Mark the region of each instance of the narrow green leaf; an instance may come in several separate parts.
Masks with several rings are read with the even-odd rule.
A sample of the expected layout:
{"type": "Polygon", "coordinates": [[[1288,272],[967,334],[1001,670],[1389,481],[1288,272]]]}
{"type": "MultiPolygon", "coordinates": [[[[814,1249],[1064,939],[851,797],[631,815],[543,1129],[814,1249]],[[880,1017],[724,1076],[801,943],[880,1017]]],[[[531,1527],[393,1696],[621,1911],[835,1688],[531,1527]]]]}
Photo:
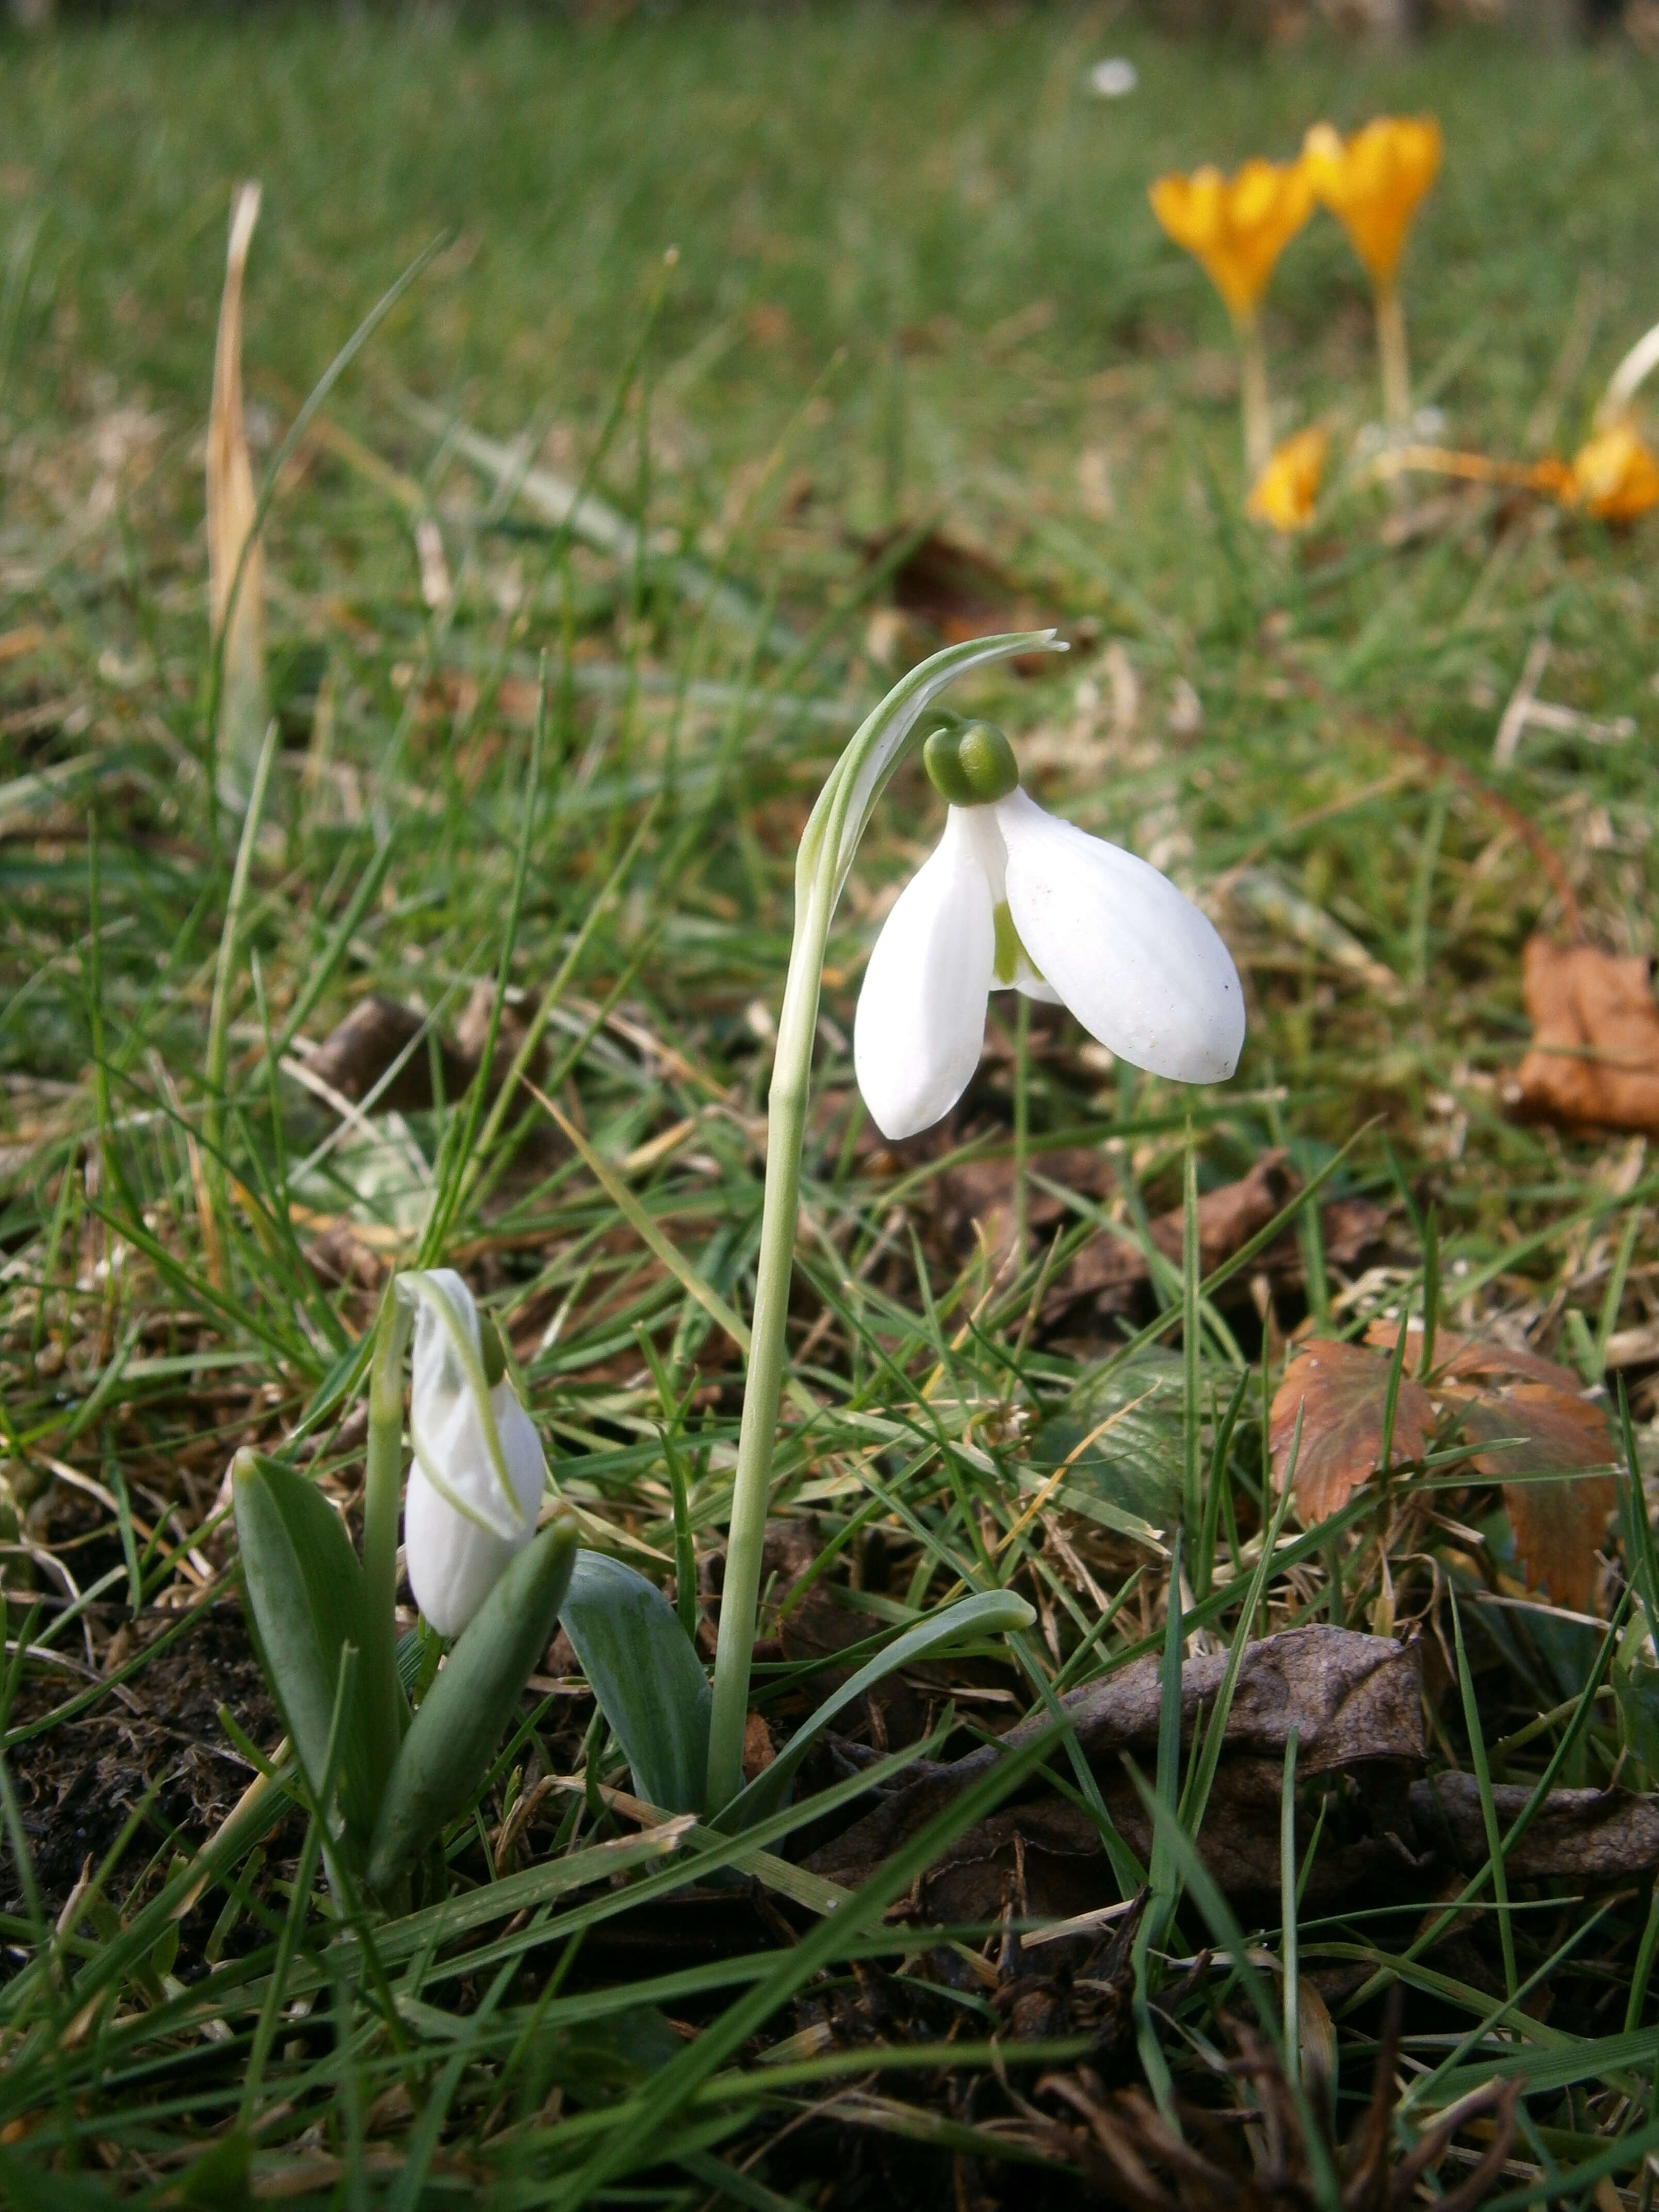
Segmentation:
{"type": "Polygon", "coordinates": [[[620,1562],[586,1550],[578,1553],[559,1617],[601,1709],[628,1758],[638,1793],[671,1814],[702,1810],[711,1692],[702,1666],[673,1608],[655,1585],[620,1562]]]}
{"type": "MultiPolygon", "coordinates": [[[[343,1649],[349,1644],[361,1653],[372,1648],[362,1568],[337,1515],[313,1482],[278,1462],[246,1452],[237,1455],[234,1490],[235,1517],[252,1619],[262,1663],[291,1741],[314,1791],[321,1793],[343,1649]]],[[[360,1674],[363,1692],[343,1717],[338,1765],[339,1808],[347,1829],[361,1850],[371,1834],[397,1744],[397,1729],[360,1674]]]]}
{"type": "Polygon", "coordinates": [[[979,1594],[947,1607],[901,1635],[823,1703],[798,1730],[770,1765],[721,1811],[715,1826],[732,1832],[769,1814],[782,1800],[785,1789],[809,1747],[836,1716],[893,1671],[934,1654],[941,1646],[971,1635],[1014,1632],[1029,1626],[1036,1617],[1031,1606],[1012,1592],[995,1591],[979,1594]]]}
{"type": "Polygon", "coordinates": [[[1480,1703],[1465,1645],[1455,1589],[1449,1590],[1458,1676],[1471,1756],[1481,1809],[1499,1932],[1506,1993],[1512,2002],[1516,1997],[1519,1981],[1501,1838],[1480,1717],[1480,1703]]]}
{"type": "Polygon", "coordinates": [[[519,1698],[553,1634],[576,1554],[574,1522],[562,1516],[550,1524],[509,1564],[477,1615],[463,1632],[428,1692],[398,1752],[375,1827],[368,1872],[369,1887],[384,1894],[446,1825],[471,1803],[519,1698]]]}

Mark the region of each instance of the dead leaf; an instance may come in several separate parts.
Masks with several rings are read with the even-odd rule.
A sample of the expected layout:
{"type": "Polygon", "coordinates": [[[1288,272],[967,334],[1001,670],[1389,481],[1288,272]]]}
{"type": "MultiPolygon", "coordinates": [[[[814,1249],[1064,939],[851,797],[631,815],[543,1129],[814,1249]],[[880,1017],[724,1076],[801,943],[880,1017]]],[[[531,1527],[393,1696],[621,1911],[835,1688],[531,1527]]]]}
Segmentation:
{"type": "Polygon", "coordinates": [[[1651,988],[1651,963],[1643,958],[1614,957],[1587,945],[1561,946],[1540,933],[1529,938],[1523,956],[1523,994],[1534,1037],[1504,1096],[1504,1103],[1519,1119],[1545,1122],[1569,1132],[1601,1129],[1659,1135],[1659,1012],[1651,988]]]}
{"type": "MultiPolygon", "coordinates": [[[[1659,1800],[1622,1790],[1552,1790],[1505,1863],[1511,1881],[1556,1877],[1622,1880],[1659,1866],[1659,1800]]],[[[1413,1828],[1419,1841],[1470,1871],[1485,1863],[1488,1851],[1477,1780],[1471,1773],[1449,1772],[1412,1783],[1409,1795],[1413,1828]]],[[[1529,1785],[1498,1784],[1492,1790],[1499,1825],[1507,1831],[1532,1796],[1529,1785]]]]}
{"type": "MultiPolygon", "coordinates": [[[[1575,1371],[1524,1349],[1444,1331],[1437,1334],[1432,1384],[1445,1403],[1455,1410],[1468,1441],[1494,1447],[1473,1453],[1472,1464],[1485,1478],[1502,1484],[1519,1565],[1529,1588],[1547,1587],[1556,1603],[1577,1611],[1593,1611],[1598,1577],[1596,1557],[1617,1498],[1611,1474],[1583,1479],[1578,1471],[1610,1468],[1616,1459],[1604,1406],[1589,1396],[1575,1371]]],[[[1392,1324],[1378,1320],[1367,1329],[1367,1342],[1391,1347],[1392,1324]]],[[[1407,1369],[1421,1360],[1421,1328],[1413,1324],[1407,1340],[1407,1369]]]]}
{"type": "Polygon", "coordinates": [[[264,665],[264,574],[262,546],[253,533],[256,501],[244,422],[241,375],[243,279],[260,202],[260,186],[253,182],[240,186],[234,202],[225,278],[216,345],[212,398],[207,442],[207,523],[211,627],[216,641],[223,635],[220,725],[222,765],[228,798],[245,806],[265,732],[267,709],[264,665]]]}
{"type": "MultiPolygon", "coordinates": [[[[1301,1346],[1273,1400],[1270,1418],[1270,1443],[1276,1484],[1285,1486],[1299,1413],[1302,1425],[1295,1474],[1297,1513],[1310,1528],[1340,1510],[1355,1490],[1381,1468],[1389,1361],[1361,1346],[1316,1339],[1301,1346]]],[[[1435,1428],[1435,1412],[1429,1393],[1407,1371],[1401,1375],[1390,1445],[1395,1462],[1419,1457],[1435,1428]]]]}
{"type": "MultiPolygon", "coordinates": [[[[888,587],[893,606],[911,622],[950,644],[994,633],[1045,627],[1048,620],[1009,574],[983,551],[931,530],[914,545],[891,573],[888,587]]],[[[864,540],[865,551],[878,562],[907,532],[896,530],[864,540]]],[[[1042,672],[1049,665],[1048,654],[1018,655],[1008,664],[1018,673],[1028,676],[1042,672]]]]}
{"type": "MultiPolygon", "coordinates": [[[[1298,1770],[1304,1775],[1343,1771],[1365,1763],[1420,1763],[1424,1756],[1421,1654],[1418,1647],[1319,1624],[1260,1639],[1247,1646],[1240,1664],[1216,1786],[1225,1796],[1249,1797],[1255,1785],[1247,1776],[1222,1781],[1236,1760],[1272,1770],[1271,1790],[1264,1799],[1261,1854],[1242,1855],[1231,1873],[1223,1848],[1214,1865],[1219,1880],[1234,1887],[1261,1863],[1272,1868],[1285,1744],[1292,1728],[1298,1736],[1298,1770]]],[[[1155,1756],[1161,1711],[1161,1662],[1151,1654],[1061,1699],[1079,1744],[1115,1808],[1121,1802],[1127,1835],[1143,1814],[1121,1771],[1121,1753],[1155,1756]]],[[[1048,1726],[1041,1713],[963,1759],[923,1772],[813,1855],[808,1865],[838,1880],[862,1879],[973,1781],[1048,1726]]],[[[1222,1651],[1188,1659],[1182,1669],[1182,1727],[1185,1744],[1212,1706],[1231,1655],[1222,1651]]],[[[954,1845],[951,1863],[992,1856],[1024,1829],[999,1814],[954,1845]]],[[[1059,1811],[1042,1816],[1043,1849],[1064,1857],[1071,1832],[1059,1811]]]]}
{"type": "MultiPolygon", "coordinates": [[[[1263,1152],[1245,1176],[1202,1194],[1197,1201],[1200,1273],[1207,1274],[1225,1262],[1290,1203],[1301,1184],[1284,1151],[1263,1152]]],[[[1054,1281],[1045,1304],[1043,1319],[1051,1325],[1073,1304],[1091,1298],[1103,1313],[1119,1310],[1129,1294],[1150,1279],[1151,1268],[1145,1253],[1133,1243],[1103,1229],[1083,1245],[1054,1281]]],[[[1332,1200],[1320,1212],[1322,1239],[1327,1262],[1345,1269],[1357,1266],[1380,1241],[1388,1217],[1374,1201],[1362,1197],[1332,1200]]],[[[1261,1255],[1260,1267],[1277,1285],[1290,1288],[1301,1279],[1302,1250],[1293,1226],[1261,1255]]],[[[1178,1206],[1157,1218],[1150,1226],[1153,1247],[1175,1266],[1181,1263],[1184,1236],[1184,1212],[1178,1206]]],[[[1045,1226],[1033,1205],[1033,1226],[1045,1226]]],[[[1246,1295],[1248,1285],[1237,1282],[1237,1295],[1246,1295]]],[[[1040,1173],[1047,1171],[1041,1160],[1033,1163],[1040,1173]]]]}
{"type": "Polygon", "coordinates": [[[1556,1603],[1585,1613],[1594,1609],[1598,1577],[1596,1557],[1617,1501],[1612,1473],[1579,1476],[1577,1470],[1610,1468],[1615,1458],[1604,1412],[1598,1404],[1548,1384],[1520,1382],[1497,1394],[1451,1395],[1469,1441],[1521,1440],[1474,1454],[1474,1465],[1488,1478],[1502,1482],[1517,1561],[1529,1588],[1547,1588],[1556,1603]]]}
{"type": "MultiPolygon", "coordinates": [[[[1436,1334],[1431,1382],[1526,1380],[1574,1395],[1583,1388],[1575,1371],[1523,1348],[1515,1348],[1492,1339],[1473,1338],[1441,1328],[1436,1334]]],[[[1391,1354],[1398,1336],[1398,1323],[1382,1317],[1368,1325],[1364,1341],[1391,1354]]],[[[1415,1322],[1409,1323],[1406,1364],[1407,1372],[1416,1373],[1421,1363],[1422,1326],[1415,1322]]]]}
{"type": "MultiPolygon", "coordinates": [[[[508,989],[498,1024],[486,1094],[492,1097],[503,1083],[533,1021],[539,1004],[538,994],[508,989]]],[[[495,984],[482,980],[475,983],[456,1026],[456,1042],[462,1055],[475,1071],[489,1043],[490,1023],[497,994],[495,984]]],[[[544,1040],[539,1039],[525,1070],[531,1081],[539,1081],[545,1069],[546,1054],[544,1040]]]]}
{"type": "Polygon", "coordinates": [[[772,1763],[776,1755],[764,1715],[752,1711],[746,1715],[742,1750],[742,1768],[744,1782],[751,1782],[772,1763]]]}
{"type": "Polygon", "coordinates": [[[379,1291],[385,1274],[385,1262],[352,1233],[351,1224],[341,1218],[325,1224],[304,1248],[304,1255],[314,1275],[325,1288],[335,1289],[349,1285],[371,1292],[379,1291]]]}
{"type": "MultiPolygon", "coordinates": [[[[403,1112],[427,1110],[434,1103],[431,1061],[432,1037],[427,1016],[386,995],[375,992],[359,1002],[306,1060],[307,1071],[353,1102],[367,1097],[406,1052],[402,1066],[374,1098],[375,1110],[403,1112]]],[[[436,1048],[445,1097],[452,1102],[463,1095],[477,1064],[441,1031],[436,1033],[436,1048]]]]}
{"type": "MultiPolygon", "coordinates": [[[[473,1079],[488,1039],[495,987],[482,981],[474,986],[453,1039],[441,1030],[434,1032],[427,1016],[383,994],[372,994],[358,1003],[306,1060],[307,1072],[354,1102],[365,1098],[401,1057],[403,1065],[375,1097],[374,1110],[405,1113],[428,1110],[436,1103],[432,1065],[434,1034],[444,1099],[452,1104],[463,1096],[473,1079]]],[[[498,1091],[521,1044],[534,1009],[534,1001],[510,996],[498,1029],[487,1095],[498,1091]]],[[[543,1054],[538,1050],[528,1071],[533,1081],[542,1073],[543,1054]]]]}

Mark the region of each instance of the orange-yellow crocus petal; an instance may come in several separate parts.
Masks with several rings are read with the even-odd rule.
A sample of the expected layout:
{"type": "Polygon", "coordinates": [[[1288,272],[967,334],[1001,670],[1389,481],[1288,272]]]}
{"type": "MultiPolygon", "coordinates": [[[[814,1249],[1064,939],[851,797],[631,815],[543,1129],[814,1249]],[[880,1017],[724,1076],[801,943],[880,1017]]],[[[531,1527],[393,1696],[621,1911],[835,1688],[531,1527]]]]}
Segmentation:
{"type": "Polygon", "coordinates": [[[1305,527],[1312,517],[1323,477],[1328,447],[1328,432],[1317,426],[1304,429],[1279,444],[1252,489],[1247,502],[1248,515],[1286,535],[1305,527]]]}
{"type": "Polygon", "coordinates": [[[1199,259],[1237,321],[1245,321],[1254,313],[1283,248],[1309,219],[1313,205],[1312,190],[1302,162],[1276,163],[1257,158],[1247,161],[1231,179],[1207,164],[1190,175],[1174,173],[1158,179],[1149,189],[1153,212],[1170,237],[1199,259]]]}
{"type": "Polygon", "coordinates": [[[1637,432],[1627,424],[1617,424],[1592,436],[1577,453],[1571,466],[1572,501],[1599,520],[1615,522],[1630,521],[1659,504],[1659,462],[1637,432]]]}
{"type": "Polygon", "coordinates": [[[1346,141],[1327,123],[1315,125],[1305,136],[1304,155],[1315,196],[1340,219],[1357,254],[1379,291],[1394,285],[1407,234],[1417,207],[1435,180],[1443,158],[1443,139],[1437,118],[1426,115],[1414,118],[1378,117],[1346,141]]]}

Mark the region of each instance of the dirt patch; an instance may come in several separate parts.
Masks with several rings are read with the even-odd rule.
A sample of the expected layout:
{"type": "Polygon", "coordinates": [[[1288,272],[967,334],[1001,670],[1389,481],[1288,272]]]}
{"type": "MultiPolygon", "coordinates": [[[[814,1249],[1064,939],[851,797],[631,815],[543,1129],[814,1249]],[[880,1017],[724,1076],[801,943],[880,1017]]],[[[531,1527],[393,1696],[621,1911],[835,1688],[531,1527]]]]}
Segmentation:
{"type": "MultiPolygon", "coordinates": [[[[117,1840],[133,1808],[155,1788],[147,1830],[111,1887],[118,1898],[170,1830],[199,1843],[233,1807],[252,1776],[217,1717],[222,1703],[255,1743],[268,1750],[281,1730],[253,1653],[239,1603],[228,1599],[213,1604],[146,1664],[85,1711],[16,1745],[7,1756],[40,1889],[49,1911],[66,1899],[88,1856],[95,1867],[117,1840]]],[[[115,1668],[179,1626],[179,1613],[157,1608],[123,1625],[115,1611],[94,1626],[94,1643],[114,1650],[115,1668]]],[[[74,1694],[75,1678],[53,1669],[35,1674],[22,1686],[10,1720],[15,1729],[38,1719],[74,1694]]],[[[15,1871],[9,1869],[3,1910],[21,1910],[15,1871]]]]}

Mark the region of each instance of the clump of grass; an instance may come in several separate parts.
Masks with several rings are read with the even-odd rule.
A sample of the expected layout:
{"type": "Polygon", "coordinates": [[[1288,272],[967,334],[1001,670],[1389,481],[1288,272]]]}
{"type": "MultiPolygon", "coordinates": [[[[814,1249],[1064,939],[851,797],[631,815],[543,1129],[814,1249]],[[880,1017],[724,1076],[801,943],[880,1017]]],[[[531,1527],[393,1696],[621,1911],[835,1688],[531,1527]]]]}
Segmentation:
{"type": "MultiPolygon", "coordinates": [[[[1647,1872],[1598,1882],[1506,1873],[1526,1825],[1506,1813],[1445,1895],[1407,1865],[1374,1907],[1301,1903],[1352,1796],[1291,1772],[1284,1883],[1253,1905],[1206,1871],[1209,1784],[1169,1729],[1146,1778],[1144,1857],[1096,1776],[1045,1744],[1048,1790],[1103,1837],[1100,1880],[1152,1907],[1054,1977],[1019,1924],[1060,1917],[1033,1851],[964,1923],[939,1925],[926,1887],[956,1838],[1028,1778],[1014,1760],[956,1800],[851,1895],[798,1862],[872,1789],[945,1758],[1151,1651],[1194,1651],[1306,1623],[1422,1630],[1437,1759],[1476,1778],[1484,1822],[1497,1792],[1645,1781],[1641,1695],[1620,1638],[1651,1589],[1640,1513],[1612,1541],[1603,1619],[1486,1601],[1519,1595],[1498,1495],[1449,1439],[1304,1533],[1266,1475],[1267,1405],[1285,1334],[1358,1334],[1427,1308],[1443,1328],[1523,1338],[1629,1389],[1620,1449],[1639,1479],[1654,1416],[1653,1193],[1640,1144],[1569,1141],[1501,1113],[1498,1080],[1522,1042],[1518,952],[1557,896],[1515,814],[1558,855],[1587,928],[1648,951],[1651,848],[1643,736],[1621,747],[1529,738],[1516,769],[1488,763],[1493,730],[1534,635],[1547,627],[1562,701],[1651,730],[1659,643],[1645,540],[1530,513],[1478,488],[1400,514],[1359,489],[1303,556],[1267,552],[1232,523],[1231,392],[1197,342],[1204,304],[1141,210],[1148,176],[1206,155],[1290,147],[1333,88],[1320,53],[1227,75],[1149,43],[1109,120],[1079,90],[1094,34],[1084,18],[1008,27],[817,15],[789,24],[398,32],[271,24],[73,34],[11,58],[3,348],[6,2061],[0,2187],[18,2202],[933,2202],[1097,2187],[1113,2099],[1143,2072],[1131,2141],[1178,2124],[1301,2130],[1280,2164],[1324,2203],[1406,1991],[1402,2091],[1375,2171],[1407,2168],[1439,2115],[1502,2075],[1525,2092],[1508,2148],[1510,2202],[1640,2187],[1650,2120],[1654,1922],[1647,1872]],[[1003,1036],[936,1144],[878,1147],[851,1082],[849,1011],[884,890],[925,836],[920,779],[897,783],[861,857],[830,946],[757,1707],[787,1719],[825,1648],[863,1655],[953,1592],[1012,1583],[1039,1605],[1015,1665],[915,1685],[759,1831],[731,1839],[636,1812],[579,1676],[544,1676],[445,1848],[447,1895],[419,1915],[343,1928],[319,1875],[319,1844],[241,1638],[222,1474],[246,1442],[305,1464],[356,1510],[362,1445],[351,1425],[373,1310],[394,1260],[460,1266],[517,1361],[584,1539],[677,1585],[694,1626],[717,1596],[760,1200],[761,1119],[795,835],[842,731],[884,684],[860,538],[932,520],[992,545],[1066,619],[1073,665],[983,690],[1046,794],[1210,888],[1253,992],[1252,1043],[1238,1082],[1190,1106],[1039,1019],[1003,1036]],[[277,477],[266,534],[277,744],[239,858],[214,831],[202,681],[208,663],[196,437],[204,419],[227,184],[257,173],[266,191],[245,307],[255,471],[359,322],[445,229],[277,477]],[[307,1085],[308,1049],[371,990],[415,1007],[428,1103],[343,1114],[307,1085]],[[1160,1243],[1152,1225],[1286,1148],[1311,1198],[1251,1252],[1160,1243]],[[559,1135],[530,1090],[446,1093],[438,1034],[462,1028],[475,988],[586,1152],[559,1135]],[[1054,1298],[1071,1257],[1103,1232],[1136,1255],[1140,1285],[1121,1313],[1054,1298]],[[605,500],[629,532],[607,551],[518,494],[537,465],[605,500]],[[1321,1206],[1370,1200],[1382,1222],[1352,1266],[1321,1206]],[[406,398],[503,441],[525,434],[503,476],[406,398]],[[530,717],[547,656],[545,767],[530,778],[530,717]]],[[[1420,396],[1449,405],[1471,444],[1516,448],[1540,396],[1565,416],[1589,403],[1647,272],[1642,179],[1654,129],[1641,68],[1460,50],[1377,64],[1378,104],[1436,107],[1451,149],[1413,273],[1420,396]],[[1517,142],[1510,94],[1526,70],[1531,137],[1517,142]]],[[[1367,403],[1363,301],[1334,240],[1287,257],[1275,355],[1352,430],[1367,403]]],[[[1436,2154],[1440,2186],[1479,2163],[1497,2107],[1436,2154]]]]}

